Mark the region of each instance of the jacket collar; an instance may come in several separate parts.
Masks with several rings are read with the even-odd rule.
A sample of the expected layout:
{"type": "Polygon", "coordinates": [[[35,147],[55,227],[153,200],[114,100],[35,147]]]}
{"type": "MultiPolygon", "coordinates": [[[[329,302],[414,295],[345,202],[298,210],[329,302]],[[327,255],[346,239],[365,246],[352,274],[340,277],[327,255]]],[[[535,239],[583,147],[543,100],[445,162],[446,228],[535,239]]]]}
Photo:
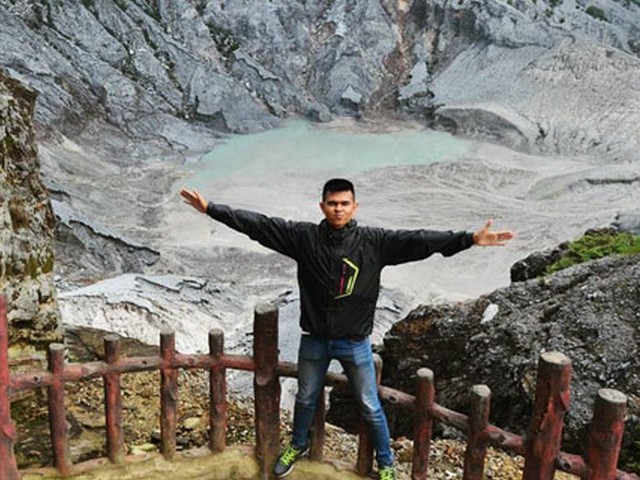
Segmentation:
{"type": "Polygon", "coordinates": [[[357,226],[357,222],[355,219],[351,219],[344,227],[340,229],[333,229],[326,219],[323,219],[320,223],[319,228],[332,240],[341,240],[345,238],[355,231],[357,226]]]}

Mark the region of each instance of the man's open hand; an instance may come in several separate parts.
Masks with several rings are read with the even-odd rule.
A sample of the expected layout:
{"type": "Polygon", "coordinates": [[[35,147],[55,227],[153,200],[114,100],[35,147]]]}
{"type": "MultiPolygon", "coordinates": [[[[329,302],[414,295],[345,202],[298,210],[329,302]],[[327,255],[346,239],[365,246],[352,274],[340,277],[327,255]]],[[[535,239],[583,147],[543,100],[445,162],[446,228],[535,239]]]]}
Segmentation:
{"type": "Polygon", "coordinates": [[[505,245],[505,243],[515,237],[515,233],[511,231],[491,231],[491,226],[493,221],[490,218],[483,227],[483,228],[474,233],[473,236],[474,244],[480,246],[500,246],[505,245]]]}
{"type": "Polygon", "coordinates": [[[185,203],[191,206],[200,212],[204,213],[206,212],[208,203],[200,193],[196,190],[191,191],[186,189],[182,189],[180,193],[185,203]]]}

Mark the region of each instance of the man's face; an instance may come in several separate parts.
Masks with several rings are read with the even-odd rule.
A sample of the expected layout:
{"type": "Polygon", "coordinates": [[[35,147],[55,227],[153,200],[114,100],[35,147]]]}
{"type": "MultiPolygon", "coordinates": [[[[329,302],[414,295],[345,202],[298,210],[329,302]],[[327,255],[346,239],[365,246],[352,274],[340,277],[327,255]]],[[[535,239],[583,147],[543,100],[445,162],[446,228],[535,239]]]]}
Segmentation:
{"type": "Polygon", "coordinates": [[[354,198],[353,192],[349,191],[340,191],[338,192],[329,192],[320,204],[320,207],[328,223],[335,229],[343,228],[352,218],[357,210],[358,204],[354,198]]]}

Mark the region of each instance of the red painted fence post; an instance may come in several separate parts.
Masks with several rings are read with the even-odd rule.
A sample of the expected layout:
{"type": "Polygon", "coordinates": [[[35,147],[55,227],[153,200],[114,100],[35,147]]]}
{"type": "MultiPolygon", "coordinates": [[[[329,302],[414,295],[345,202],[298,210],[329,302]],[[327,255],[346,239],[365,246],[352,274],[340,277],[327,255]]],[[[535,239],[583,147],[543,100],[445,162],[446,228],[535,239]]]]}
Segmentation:
{"type": "Polygon", "coordinates": [[[546,352],[541,355],[538,364],[538,371],[534,412],[524,445],[525,460],[523,480],[552,480],[556,469],[556,460],[560,451],[564,416],[569,407],[570,391],[571,362],[569,358],[560,352],[546,352]]]}
{"type": "Polygon", "coordinates": [[[596,398],[593,417],[591,425],[586,460],[589,471],[588,480],[614,480],[616,476],[617,466],[624,429],[624,420],[627,410],[627,396],[618,391],[610,389],[600,389],[596,398]]]}
{"type": "Polygon", "coordinates": [[[65,348],[63,344],[54,343],[49,345],[49,369],[52,375],[52,380],[48,390],[49,421],[54,460],[54,465],[61,474],[66,475],[70,473],[72,464],[70,458],[70,453],[68,439],[68,434],[69,426],[67,422],[64,401],[64,358],[65,348]]]}
{"type": "Polygon", "coordinates": [[[11,418],[9,392],[10,377],[8,351],[9,342],[6,301],[5,296],[0,296],[0,478],[3,480],[17,480],[20,478],[17,467],[14,451],[14,444],[16,436],[16,430],[11,418]]]}
{"type": "Polygon", "coordinates": [[[160,353],[162,358],[161,371],[161,393],[160,397],[161,405],[161,450],[165,459],[170,460],[174,457],[176,450],[176,436],[177,414],[178,392],[178,370],[172,366],[175,356],[175,334],[173,331],[163,330],[160,334],[160,353]]]}
{"type": "MultiPolygon", "coordinates": [[[[105,410],[106,419],[107,449],[107,454],[111,462],[119,464],[123,462],[125,454],[124,449],[124,443],[120,373],[117,371],[111,371],[104,376],[105,410]]],[[[104,349],[106,362],[109,366],[113,366],[119,361],[120,349],[119,337],[116,335],[107,335],[104,339],[104,349]]]]}
{"type": "Polygon", "coordinates": [[[276,369],[278,362],[278,309],[274,306],[267,303],[256,306],[254,318],[254,359],[255,363],[254,392],[256,432],[256,454],[260,468],[260,479],[269,479],[271,470],[279,452],[279,443],[280,403],[281,389],[276,369]]]}
{"type": "MultiPolygon", "coordinates": [[[[209,373],[210,397],[210,450],[215,453],[224,451],[226,444],[227,410],[227,400],[226,369],[220,364],[211,368],[209,373]]],[[[219,329],[215,329],[209,332],[209,348],[211,356],[219,360],[224,351],[224,332],[219,329]]]]}
{"type": "Polygon", "coordinates": [[[412,470],[412,480],[426,480],[428,472],[430,446],[432,434],[432,423],[433,425],[432,410],[435,396],[434,375],[430,369],[425,368],[421,368],[417,371],[416,382],[415,420],[414,431],[414,446],[412,470]]]}
{"type": "Polygon", "coordinates": [[[324,387],[319,395],[312,425],[310,431],[310,452],[309,457],[311,461],[322,462],[325,436],[326,397],[324,387]]]}
{"type": "Polygon", "coordinates": [[[482,480],[488,440],[486,429],[489,423],[489,416],[491,392],[489,388],[485,385],[477,385],[471,388],[470,411],[468,422],[469,427],[467,437],[467,445],[465,455],[463,480],[482,480]]]}

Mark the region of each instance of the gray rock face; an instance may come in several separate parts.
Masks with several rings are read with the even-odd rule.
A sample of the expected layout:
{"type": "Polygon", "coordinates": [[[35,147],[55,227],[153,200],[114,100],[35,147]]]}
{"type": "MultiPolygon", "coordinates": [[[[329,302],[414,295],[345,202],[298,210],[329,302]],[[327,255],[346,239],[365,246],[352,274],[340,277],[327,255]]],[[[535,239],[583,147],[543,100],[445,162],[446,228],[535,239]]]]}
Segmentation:
{"type": "Polygon", "coordinates": [[[434,122],[458,133],[496,141],[527,151],[559,153],[589,153],[603,163],[633,158],[637,140],[626,141],[637,119],[635,107],[630,111],[625,105],[638,103],[637,86],[640,73],[636,48],[640,18],[640,6],[630,3],[599,2],[599,7],[607,12],[607,21],[595,19],[591,10],[579,2],[553,3],[520,1],[504,3],[489,1],[480,2],[413,2],[407,17],[408,31],[424,33],[424,43],[413,50],[413,68],[425,63],[427,75],[418,99],[405,97],[404,101],[413,109],[421,103],[435,110],[434,122]],[[610,117],[611,108],[618,112],[610,117]],[[613,90],[604,85],[617,85],[613,90]]]}
{"type": "Polygon", "coordinates": [[[156,147],[181,150],[181,140],[168,133],[179,124],[200,125],[215,131],[252,132],[274,127],[282,117],[298,113],[324,122],[334,114],[369,115],[375,112],[403,112],[462,134],[496,141],[527,151],[595,155],[602,163],[632,159],[638,147],[634,128],[638,123],[640,96],[637,87],[640,76],[640,6],[635,2],[535,2],[524,0],[504,3],[494,0],[449,2],[445,0],[393,2],[387,0],[298,2],[294,0],[213,2],[123,0],[117,3],[103,0],[42,2],[0,0],[0,65],[40,93],[37,115],[38,123],[74,136],[94,121],[107,121],[133,138],[159,142],[156,147]]]}
{"type": "Polygon", "coordinates": [[[8,27],[3,29],[2,63],[11,74],[24,80],[43,94],[37,119],[45,124],[60,123],[80,128],[93,118],[102,119],[137,137],[158,134],[147,127],[149,117],[161,119],[164,114],[207,122],[221,118],[216,127],[233,131],[253,131],[274,126],[271,117],[247,91],[220,68],[221,56],[202,18],[189,2],[159,2],[151,7],[145,2],[90,1],[86,2],[4,2],[0,8],[0,22],[8,27]],[[202,92],[213,85],[225,95],[210,93],[203,97],[202,92]],[[32,77],[37,72],[40,80],[32,77]]]}
{"type": "Polygon", "coordinates": [[[238,317],[243,311],[242,297],[229,285],[217,284],[204,279],[173,276],[159,276],[127,274],[108,279],[83,288],[60,293],[60,306],[64,318],[70,319],[69,325],[79,327],[91,327],[113,332],[154,345],[158,344],[160,332],[165,327],[176,332],[177,349],[184,352],[207,351],[208,332],[214,328],[224,330],[227,343],[234,346],[245,332],[237,332],[238,317]]]}
{"type": "Polygon", "coordinates": [[[13,75],[28,83],[43,95],[37,118],[47,125],[62,123],[64,131],[72,131],[91,118],[103,118],[135,136],[154,133],[145,128],[144,119],[163,113],[231,132],[253,132],[276,126],[278,118],[293,113],[307,114],[321,120],[330,119],[329,109],[340,113],[353,111],[352,98],[359,98],[354,108],[375,103],[393,78],[383,64],[397,46],[395,26],[379,0],[370,0],[353,5],[343,0],[331,3],[313,2],[304,5],[289,0],[274,2],[201,2],[195,5],[182,1],[161,1],[150,5],[143,1],[105,2],[0,2],[0,22],[3,26],[0,63],[13,75]]]}
{"type": "Polygon", "coordinates": [[[53,235],[55,222],[48,194],[39,177],[39,164],[32,125],[35,94],[0,72],[0,294],[7,297],[11,349],[16,353],[21,350],[45,350],[48,343],[60,340],[59,316],[53,281],[54,251],[53,235]]]}
{"type": "MultiPolygon", "coordinates": [[[[597,389],[614,388],[628,395],[630,410],[625,432],[625,446],[630,449],[638,440],[640,368],[636,339],[640,329],[640,312],[636,304],[640,294],[640,258],[636,256],[613,256],[569,268],[548,277],[516,283],[473,301],[441,307],[424,306],[415,310],[405,319],[393,326],[385,338],[382,355],[384,362],[383,383],[407,391],[414,391],[415,374],[418,368],[427,367],[435,371],[437,402],[458,411],[467,412],[469,390],[475,384],[487,384],[492,390],[491,422],[521,434],[527,429],[534,395],[537,361],[542,352],[556,350],[564,353],[572,359],[571,404],[565,423],[563,449],[582,453],[597,389]]],[[[409,434],[406,411],[389,415],[396,434],[409,434]]]]}
{"type": "Polygon", "coordinates": [[[626,213],[617,215],[616,219],[613,224],[613,225],[621,231],[624,231],[636,235],[640,235],[640,214],[635,214],[626,213]]]}
{"type": "Polygon", "coordinates": [[[57,218],[56,229],[56,251],[60,260],[56,270],[64,275],[65,282],[73,282],[84,281],[88,278],[100,279],[104,277],[123,273],[140,272],[157,263],[160,257],[160,252],[123,237],[115,231],[99,224],[70,209],[67,204],[52,199],[54,211],[57,218]]]}

